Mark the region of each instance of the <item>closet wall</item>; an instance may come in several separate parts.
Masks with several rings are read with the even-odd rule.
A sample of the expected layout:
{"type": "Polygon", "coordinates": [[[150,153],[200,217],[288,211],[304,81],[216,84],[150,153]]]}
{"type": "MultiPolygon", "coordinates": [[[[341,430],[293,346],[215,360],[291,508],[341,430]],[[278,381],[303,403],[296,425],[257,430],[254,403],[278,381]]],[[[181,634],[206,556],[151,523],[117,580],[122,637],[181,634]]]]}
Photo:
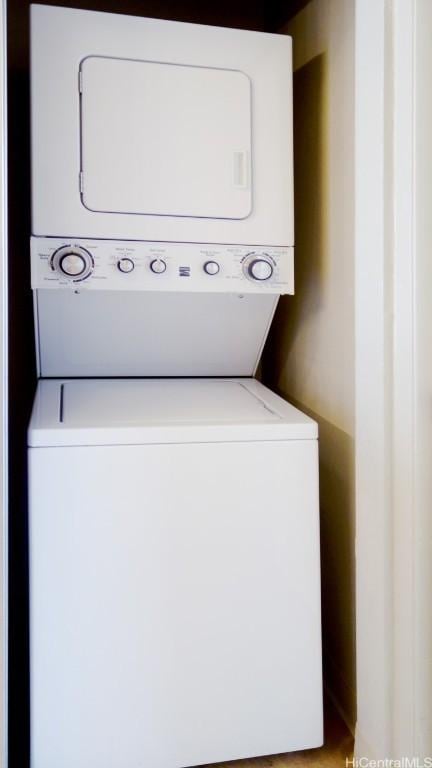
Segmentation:
{"type": "Polygon", "coordinates": [[[282,29],[293,37],[294,60],[295,232],[295,296],[281,299],[265,351],[262,370],[263,381],[319,421],[324,672],[326,684],[351,728],[355,723],[355,630],[354,569],[355,521],[354,498],[354,229],[354,20],[355,0],[313,0],[282,29]]]}

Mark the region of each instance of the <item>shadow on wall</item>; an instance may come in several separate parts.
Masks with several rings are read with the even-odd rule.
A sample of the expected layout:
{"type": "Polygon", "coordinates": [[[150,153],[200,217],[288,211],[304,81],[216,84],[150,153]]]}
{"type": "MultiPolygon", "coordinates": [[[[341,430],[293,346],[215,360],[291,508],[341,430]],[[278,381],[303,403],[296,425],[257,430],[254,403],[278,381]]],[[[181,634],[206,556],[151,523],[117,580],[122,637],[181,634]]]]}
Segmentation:
{"type": "Polygon", "coordinates": [[[331,203],[328,192],[327,95],[326,56],[322,53],[294,72],[294,152],[296,248],[295,253],[295,295],[281,298],[264,352],[262,364],[262,378],[264,382],[318,421],[320,433],[320,482],[324,675],[328,687],[351,727],[355,721],[355,617],[354,594],[355,584],[354,561],[354,452],[352,436],[331,419],[338,409],[338,389],[334,393],[334,408],[329,407],[330,398],[327,390],[327,407],[318,413],[322,392],[321,376],[324,372],[328,387],[328,366],[321,342],[332,344],[331,329],[325,305],[329,300],[329,258],[328,208],[331,203]]]}
{"type": "Polygon", "coordinates": [[[334,696],[351,728],[355,725],[355,588],[355,543],[354,508],[354,449],[352,437],[316,414],[309,414],[319,422],[320,446],[320,493],[323,635],[324,677],[330,692],[334,696]]]}
{"type": "Polygon", "coordinates": [[[325,114],[326,100],[323,91],[325,87],[325,54],[313,59],[294,73],[293,82],[294,136],[295,224],[295,297],[285,296],[280,299],[272,329],[265,351],[265,367],[275,383],[286,376],[296,389],[301,388],[301,382],[295,382],[296,368],[290,364],[290,353],[293,343],[302,332],[303,320],[311,322],[311,314],[315,314],[319,309],[324,279],[325,262],[324,245],[326,241],[326,201],[324,181],[326,173],[325,132],[325,114]]]}

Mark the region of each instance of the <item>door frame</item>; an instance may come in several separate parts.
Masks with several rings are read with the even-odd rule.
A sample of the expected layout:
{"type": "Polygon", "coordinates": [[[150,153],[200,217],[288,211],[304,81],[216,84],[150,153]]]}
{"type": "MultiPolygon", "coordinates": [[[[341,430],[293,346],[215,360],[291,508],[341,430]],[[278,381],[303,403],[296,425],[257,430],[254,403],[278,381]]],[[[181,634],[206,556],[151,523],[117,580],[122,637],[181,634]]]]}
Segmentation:
{"type": "Polygon", "coordinates": [[[355,92],[356,114],[356,276],[355,280],[356,324],[356,549],[357,700],[356,756],[377,759],[415,755],[415,533],[415,287],[415,26],[416,0],[356,0],[356,81],[355,92]]]}

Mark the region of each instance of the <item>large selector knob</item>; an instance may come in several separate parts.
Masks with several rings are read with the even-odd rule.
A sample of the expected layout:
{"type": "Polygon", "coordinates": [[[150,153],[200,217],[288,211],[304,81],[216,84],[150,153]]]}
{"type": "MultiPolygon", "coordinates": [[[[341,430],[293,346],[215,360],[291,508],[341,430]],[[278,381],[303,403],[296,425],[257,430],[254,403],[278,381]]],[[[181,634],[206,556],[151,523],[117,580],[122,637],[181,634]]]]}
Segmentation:
{"type": "Polygon", "coordinates": [[[270,260],[266,255],[256,254],[254,253],[249,255],[244,264],[245,274],[251,279],[258,281],[264,281],[269,279],[273,274],[273,265],[270,260]]]}
{"type": "Polygon", "coordinates": [[[79,246],[65,246],[56,250],[51,259],[51,265],[52,269],[73,280],[84,280],[90,275],[94,267],[94,262],[90,253],[85,249],[79,246]]]}

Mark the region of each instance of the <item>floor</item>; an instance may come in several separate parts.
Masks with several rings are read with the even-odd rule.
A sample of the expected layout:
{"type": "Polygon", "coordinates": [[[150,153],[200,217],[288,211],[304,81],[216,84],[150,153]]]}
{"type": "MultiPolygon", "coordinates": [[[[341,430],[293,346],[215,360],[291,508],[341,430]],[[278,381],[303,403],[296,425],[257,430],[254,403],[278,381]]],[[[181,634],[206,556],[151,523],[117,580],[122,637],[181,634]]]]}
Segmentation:
{"type": "Polygon", "coordinates": [[[352,758],[353,750],[353,737],[345,724],[330,702],[326,702],[325,711],[325,745],[318,749],[251,759],[214,764],[207,768],[303,768],[307,766],[311,768],[346,768],[346,758],[352,758]]]}

